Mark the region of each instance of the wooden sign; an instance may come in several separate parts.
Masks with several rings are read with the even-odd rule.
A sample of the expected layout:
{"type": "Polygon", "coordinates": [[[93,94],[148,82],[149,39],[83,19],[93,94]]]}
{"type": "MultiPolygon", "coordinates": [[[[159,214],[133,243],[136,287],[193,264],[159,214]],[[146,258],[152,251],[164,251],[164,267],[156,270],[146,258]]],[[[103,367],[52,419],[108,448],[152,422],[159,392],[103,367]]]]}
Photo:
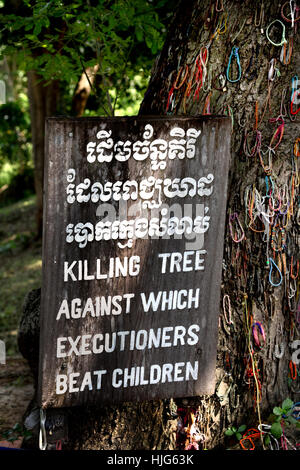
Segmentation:
{"type": "Polygon", "coordinates": [[[42,300],[40,351],[39,400],[42,407],[66,407],[86,404],[149,400],[159,398],[195,396],[214,393],[220,290],[231,129],[230,119],[226,117],[156,117],[48,119],[46,123],[46,152],[42,300]]]}

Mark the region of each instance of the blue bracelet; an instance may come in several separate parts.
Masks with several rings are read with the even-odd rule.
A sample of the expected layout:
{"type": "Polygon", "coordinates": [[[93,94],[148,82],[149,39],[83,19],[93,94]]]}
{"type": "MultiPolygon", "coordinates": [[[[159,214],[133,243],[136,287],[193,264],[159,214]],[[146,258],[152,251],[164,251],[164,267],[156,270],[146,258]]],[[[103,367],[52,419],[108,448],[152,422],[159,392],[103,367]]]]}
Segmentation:
{"type": "Polygon", "coordinates": [[[300,420],[300,411],[295,410],[296,407],[300,407],[300,402],[296,402],[292,407],[292,415],[297,421],[300,420]]]}
{"type": "Polygon", "coordinates": [[[281,285],[283,279],[282,274],[279,268],[276,264],[274,260],[270,257],[269,260],[270,266],[269,277],[269,281],[273,287],[277,287],[281,285]],[[273,283],[272,278],[273,264],[278,271],[280,276],[280,279],[279,283],[273,283]]]}
{"type": "Polygon", "coordinates": [[[298,89],[298,76],[296,75],[295,74],[292,78],[292,91],[290,101],[292,101],[296,90],[298,89]]]}
{"type": "Polygon", "coordinates": [[[240,60],[238,52],[239,47],[234,46],[232,49],[229,59],[229,60],[226,72],[226,76],[228,81],[232,83],[238,82],[241,78],[241,73],[242,73],[241,69],[240,60]],[[233,57],[236,58],[237,63],[239,72],[238,78],[234,80],[230,79],[229,76],[230,69],[231,65],[231,62],[233,57]]]}

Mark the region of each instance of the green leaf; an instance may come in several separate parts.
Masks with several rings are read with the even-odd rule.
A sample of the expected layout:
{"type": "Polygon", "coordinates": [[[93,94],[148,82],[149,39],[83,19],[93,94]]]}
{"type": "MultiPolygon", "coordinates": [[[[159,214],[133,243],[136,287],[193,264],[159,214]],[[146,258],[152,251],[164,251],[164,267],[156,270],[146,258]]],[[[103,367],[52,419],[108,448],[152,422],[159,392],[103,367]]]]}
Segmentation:
{"type": "Polygon", "coordinates": [[[156,41],[152,43],[151,52],[154,54],[156,54],[158,50],[158,45],[156,41]]]}
{"type": "Polygon", "coordinates": [[[272,424],[271,428],[271,432],[274,437],[278,439],[279,438],[282,436],[282,431],[281,424],[277,422],[276,422],[272,424]]]}
{"type": "Polygon", "coordinates": [[[287,398],[282,404],[282,408],[287,411],[292,407],[294,403],[293,402],[291,399],[287,398]]]}
{"type": "Polygon", "coordinates": [[[243,432],[246,430],[246,425],[242,425],[238,428],[238,432],[242,433],[243,432]]]}
{"type": "Polygon", "coordinates": [[[235,434],[237,439],[238,440],[240,441],[242,438],[242,434],[238,432],[235,434]]]}
{"type": "Polygon", "coordinates": [[[230,429],[230,428],[226,430],[225,433],[226,436],[231,436],[235,433],[231,430],[233,429],[230,429]]]}
{"type": "Polygon", "coordinates": [[[136,26],[135,30],[135,34],[138,41],[141,42],[143,41],[143,30],[141,26],[139,25],[137,26],[136,26]]]}
{"type": "Polygon", "coordinates": [[[152,38],[148,36],[146,36],[145,39],[146,44],[149,49],[153,48],[152,47],[152,38]]]}
{"type": "Polygon", "coordinates": [[[283,410],[279,407],[274,407],[273,409],[273,413],[277,416],[283,415],[282,414],[283,410]]]}
{"type": "Polygon", "coordinates": [[[40,34],[42,27],[42,26],[41,22],[37,22],[34,28],[33,33],[34,35],[38,36],[40,34]]]}
{"type": "Polygon", "coordinates": [[[295,417],[291,415],[287,417],[287,421],[291,423],[292,424],[297,424],[297,420],[294,418],[295,417]]]}
{"type": "Polygon", "coordinates": [[[29,31],[30,30],[33,28],[33,23],[30,23],[25,26],[25,31],[29,31]]]}
{"type": "Polygon", "coordinates": [[[267,434],[264,439],[264,442],[267,447],[270,443],[271,439],[269,435],[267,434]]]}
{"type": "Polygon", "coordinates": [[[233,426],[232,428],[231,428],[234,433],[237,432],[237,428],[233,426]]]}

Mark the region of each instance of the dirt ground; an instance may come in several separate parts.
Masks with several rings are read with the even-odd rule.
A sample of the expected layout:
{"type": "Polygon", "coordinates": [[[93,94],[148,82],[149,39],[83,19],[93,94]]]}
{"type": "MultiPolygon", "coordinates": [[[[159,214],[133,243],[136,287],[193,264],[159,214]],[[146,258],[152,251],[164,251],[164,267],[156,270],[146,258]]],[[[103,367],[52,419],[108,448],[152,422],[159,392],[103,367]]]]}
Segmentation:
{"type": "Polygon", "coordinates": [[[20,447],[22,443],[23,437],[19,436],[20,438],[12,443],[7,442],[3,437],[3,433],[13,428],[17,423],[21,424],[23,415],[34,393],[33,380],[26,360],[21,357],[16,356],[7,358],[6,364],[0,364],[0,447],[20,447]]]}

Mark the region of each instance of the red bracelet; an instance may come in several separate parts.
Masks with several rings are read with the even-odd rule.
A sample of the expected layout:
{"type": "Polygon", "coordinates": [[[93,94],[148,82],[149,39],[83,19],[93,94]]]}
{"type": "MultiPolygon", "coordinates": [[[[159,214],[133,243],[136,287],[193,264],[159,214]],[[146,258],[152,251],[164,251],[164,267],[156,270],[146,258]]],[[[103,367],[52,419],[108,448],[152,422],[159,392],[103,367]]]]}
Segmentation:
{"type": "Polygon", "coordinates": [[[292,97],[290,106],[290,110],[291,114],[296,115],[300,110],[300,106],[294,113],[293,109],[293,106],[296,94],[299,93],[300,93],[300,91],[299,91],[296,89],[293,94],[292,97]]]}

